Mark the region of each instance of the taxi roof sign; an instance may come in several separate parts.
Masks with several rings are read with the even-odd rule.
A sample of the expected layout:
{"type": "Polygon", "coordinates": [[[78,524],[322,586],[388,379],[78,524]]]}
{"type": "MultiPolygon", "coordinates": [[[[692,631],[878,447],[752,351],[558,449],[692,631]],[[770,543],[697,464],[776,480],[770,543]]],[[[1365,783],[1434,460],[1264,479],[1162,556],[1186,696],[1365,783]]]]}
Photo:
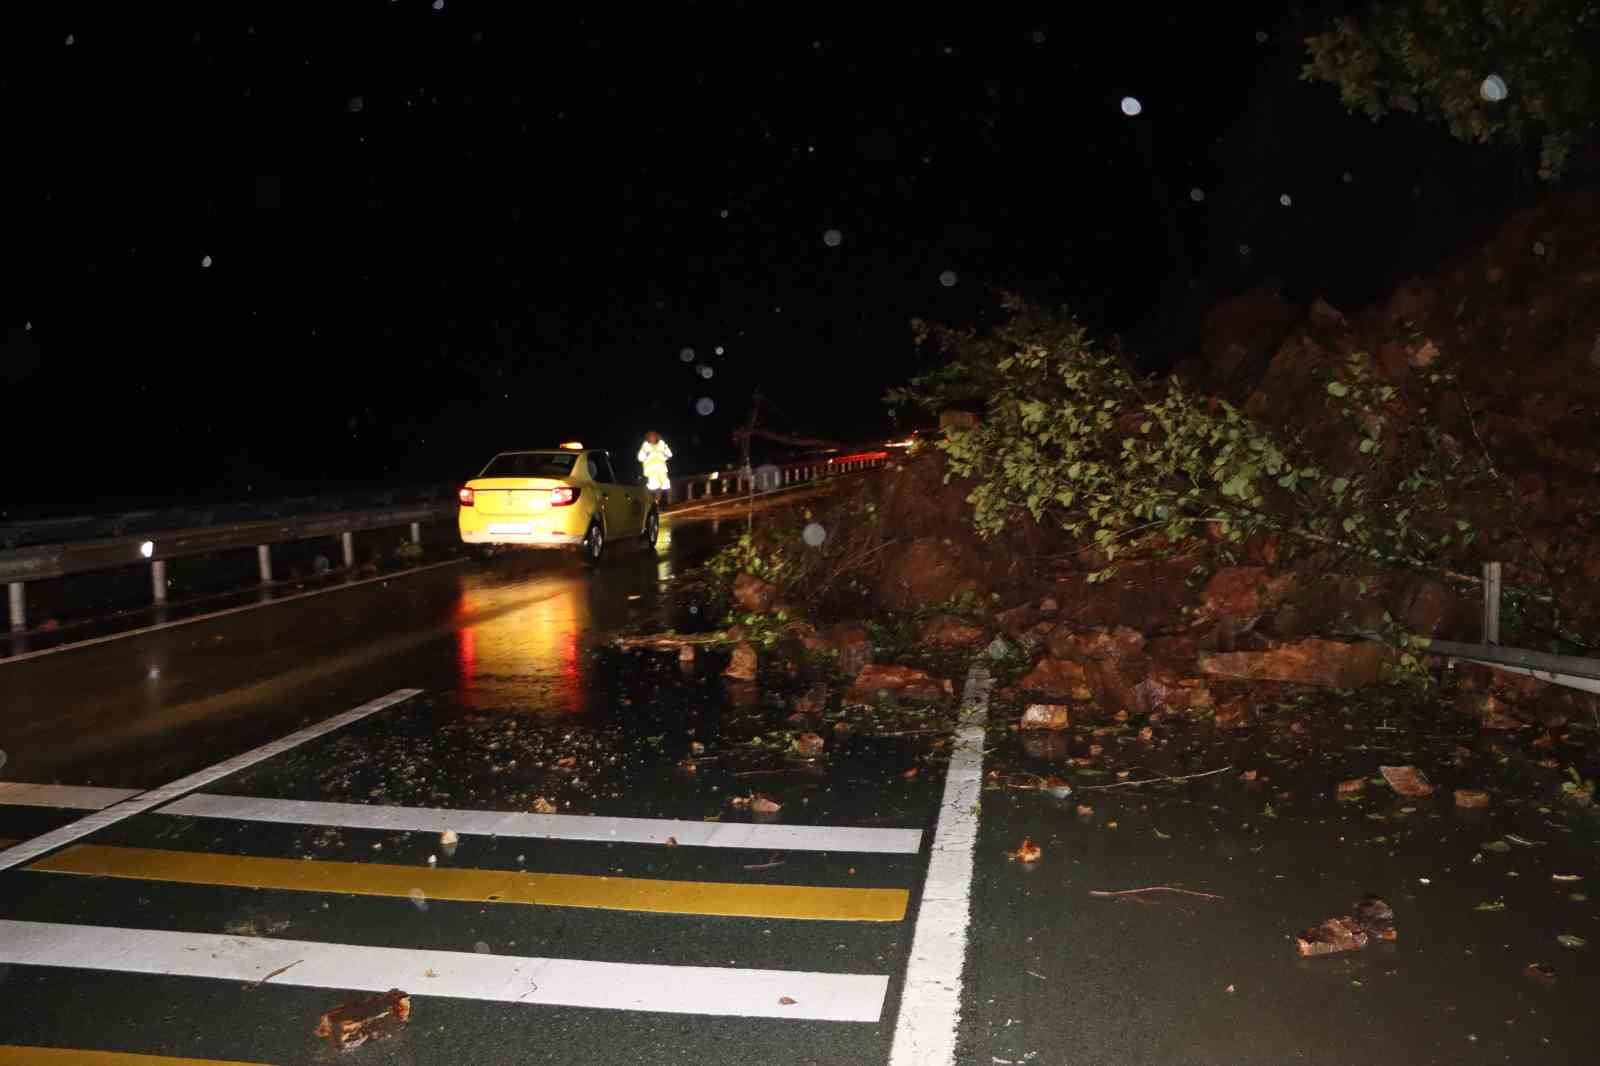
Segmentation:
{"type": "Polygon", "coordinates": [[[583,444],[577,440],[560,443],[559,448],[563,450],[569,450],[578,451],[583,449],[583,444]]]}

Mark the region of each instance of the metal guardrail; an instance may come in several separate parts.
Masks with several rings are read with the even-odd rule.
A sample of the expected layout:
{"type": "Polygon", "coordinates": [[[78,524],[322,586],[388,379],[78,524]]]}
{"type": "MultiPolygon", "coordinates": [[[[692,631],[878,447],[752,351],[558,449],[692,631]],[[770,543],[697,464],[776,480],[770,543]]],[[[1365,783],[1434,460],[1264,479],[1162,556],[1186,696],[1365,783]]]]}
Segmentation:
{"type": "Polygon", "coordinates": [[[1506,672],[1518,673],[1574,689],[1600,694],[1600,659],[1551,654],[1525,649],[1501,647],[1499,643],[1501,584],[1501,563],[1484,563],[1483,642],[1478,644],[1430,639],[1423,646],[1428,652],[1483,665],[1506,672]]]}
{"type": "MultiPolygon", "coordinates": [[[[412,543],[420,543],[422,522],[455,518],[457,507],[454,488],[433,487],[277,501],[96,516],[0,526],[0,543],[11,542],[0,550],[0,581],[7,585],[10,630],[17,633],[26,630],[26,583],[140,564],[149,565],[153,603],[159,605],[167,602],[167,560],[255,547],[261,584],[273,582],[271,546],[329,536],[340,537],[345,568],[355,566],[354,533],[409,525],[412,543]],[[354,495],[378,497],[414,496],[414,502],[356,509],[328,510],[329,502],[349,500],[354,495]],[[213,523],[215,515],[264,510],[304,509],[311,512],[213,523]],[[15,544],[15,540],[36,540],[44,530],[57,534],[56,542],[15,544]],[[79,539],[61,535],[79,532],[79,539]]],[[[668,503],[772,490],[881,466],[889,454],[879,450],[796,463],[763,466],[751,471],[727,470],[677,477],[668,503]]]]}

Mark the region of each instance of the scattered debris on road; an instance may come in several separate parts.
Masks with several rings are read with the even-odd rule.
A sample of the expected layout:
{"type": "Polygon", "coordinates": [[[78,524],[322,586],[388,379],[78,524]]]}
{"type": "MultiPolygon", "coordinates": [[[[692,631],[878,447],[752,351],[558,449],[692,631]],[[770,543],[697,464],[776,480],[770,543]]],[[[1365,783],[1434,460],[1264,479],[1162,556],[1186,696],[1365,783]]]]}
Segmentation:
{"type": "Polygon", "coordinates": [[[1453,794],[1456,807],[1463,809],[1487,809],[1490,802],[1489,794],[1485,790],[1473,789],[1456,789],[1453,794]]]}
{"type": "Polygon", "coordinates": [[[315,1032],[316,1036],[331,1039],[341,1051],[352,1051],[370,1041],[384,1039],[396,1035],[411,1018],[411,1004],[409,995],[396,988],[387,992],[364,999],[343,1004],[322,1014],[315,1032]]]}
{"type": "Polygon", "coordinates": [[[1408,797],[1419,797],[1431,795],[1435,789],[1422,772],[1413,766],[1380,766],[1379,770],[1384,779],[1397,794],[1408,797]]]}
{"type": "Polygon", "coordinates": [[[1553,968],[1545,964],[1530,961],[1524,969],[1524,975],[1548,985],[1556,982],[1556,974],[1553,968]]]}
{"type": "Polygon", "coordinates": [[[1036,703],[1026,706],[1019,728],[1026,730],[1064,730],[1071,726],[1069,710],[1065,705],[1036,703]]]}
{"type": "Polygon", "coordinates": [[[1304,957],[1324,955],[1364,949],[1372,938],[1390,941],[1397,939],[1392,910],[1387,903],[1375,896],[1368,896],[1356,903],[1350,915],[1330,918],[1319,925],[1305,930],[1296,936],[1298,953],[1304,957]]]}
{"type": "Polygon", "coordinates": [[[1042,857],[1042,849],[1028,838],[1024,838],[1016,850],[1007,852],[1008,859],[1025,863],[1035,863],[1042,857]]]}

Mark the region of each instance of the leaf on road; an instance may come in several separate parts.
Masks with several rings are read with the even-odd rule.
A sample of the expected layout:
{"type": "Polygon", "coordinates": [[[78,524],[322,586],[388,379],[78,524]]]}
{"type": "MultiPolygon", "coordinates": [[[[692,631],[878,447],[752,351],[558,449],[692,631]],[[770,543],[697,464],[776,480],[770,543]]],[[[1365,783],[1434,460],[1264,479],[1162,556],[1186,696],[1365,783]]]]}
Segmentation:
{"type": "Polygon", "coordinates": [[[556,813],[557,806],[543,796],[536,797],[532,805],[532,809],[535,813],[548,814],[556,813]]]}
{"type": "Polygon", "coordinates": [[[1042,854],[1042,849],[1028,838],[1024,838],[1016,850],[1007,852],[1008,859],[1029,863],[1037,862],[1042,854]]]}

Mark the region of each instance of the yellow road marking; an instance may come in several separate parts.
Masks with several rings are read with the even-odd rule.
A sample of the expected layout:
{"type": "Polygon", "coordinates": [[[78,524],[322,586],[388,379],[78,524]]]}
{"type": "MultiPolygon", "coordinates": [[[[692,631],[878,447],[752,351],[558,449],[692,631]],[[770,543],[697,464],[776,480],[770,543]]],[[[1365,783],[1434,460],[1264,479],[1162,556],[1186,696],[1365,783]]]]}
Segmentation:
{"type": "Polygon", "coordinates": [[[0,1045],[0,1066],[263,1066],[254,1063],[87,1050],[7,1045],[0,1045]]]}
{"type": "Polygon", "coordinates": [[[679,914],[784,919],[894,922],[904,918],[909,896],[905,889],[849,888],[683,881],[463,868],[439,868],[257,857],[209,853],[79,844],[27,866],[27,870],[197,884],[395,897],[485,903],[507,903],[679,914]]]}

